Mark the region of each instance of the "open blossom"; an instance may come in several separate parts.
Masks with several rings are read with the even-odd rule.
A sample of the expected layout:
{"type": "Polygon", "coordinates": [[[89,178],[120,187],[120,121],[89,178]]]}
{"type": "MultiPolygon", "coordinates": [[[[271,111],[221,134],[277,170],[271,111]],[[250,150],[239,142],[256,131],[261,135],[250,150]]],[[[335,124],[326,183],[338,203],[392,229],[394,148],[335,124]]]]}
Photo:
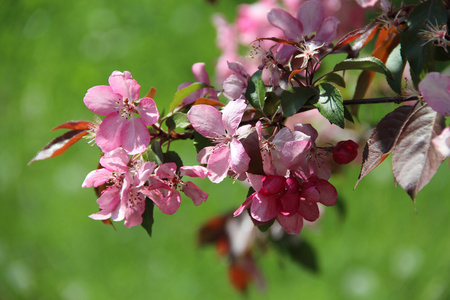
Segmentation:
{"type": "Polygon", "coordinates": [[[138,225],[142,223],[142,214],[145,210],[145,195],[142,191],[146,191],[148,187],[144,185],[155,167],[155,162],[146,162],[139,160],[131,160],[126,152],[121,147],[107,153],[99,160],[103,168],[95,170],[89,173],[82,185],[83,188],[96,187],[106,184],[107,188],[102,193],[96,202],[99,204],[100,212],[90,215],[91,218],[97,220],[105,220],[110,218],[115,221],[125,220],[124,224],[128,227],[138,225]]]}
{"type": "Polygon", "coordinates": [[[203,136],[212,140],[217,144],[204,150],[209,155],[207,161],[207,168],[210,174],[208,177],[212,182],[219,183],[226,177],[229,169],[238,175],[247,172],[250,158],[247,154],[242,144],[239,140],[239,136],[243,133],[248,130],[250,126],[245,126],[239,127],[243,115],[247,106],[244,100],[236,100],[228,103],[221,112],[214,107],[207,105],[197,105],[192,107],[188,113],[188,118],[195,130],[203,136]]]}
{"type": "Polygon", "coordinates": [[[181,177],[185,176],[206,178],[208,172],[206,168],[199,166],[181,166],[178,173],[176,163],[164,163],[157,167],[154,175],[149,176],[149,186],[143,193],[150,198],[161,211],[166,214],[174,214],[178,209],[181,202],[181,195],[177,189],[179,188],[187,196],[192,199],[196,207],[207,200],[208,194],[200,189],[197,185],[190,181],[186,182],[182,181],[181,177]]]}
{"type": "Polygon", "coordinates": [[[418,85],[419,89],[422,94],[424,101],[434,110],[440,114],[444,116],[450,116],[450,76],[443,75],[437,72],[429,72],[418,85]]]}
{"type": "MultiPolygon", "coordinates": [[[[217,92],[212,88],[203,88],[196,91],[191,94],[183,99],[183,105],[188,105],[193,103],[199,98],[208,98],[214,100],[218,100],[217,92]]],[[[205,68],[205,63],[201,62],[195,63],[192,67],[192,72],[196,81],[210,85],[210,81],[209,76],[205,68]]],[[[192,84],[192,82],[186,82],[178,85],[178,91],[192,84]]]]}
{"type": "Polygon", "coordinates": [[[109,152],[121,146],[130,154],[143,153],[150,142],[150,135],[147,127],[156,123],[159,117],[159,112],[153,99],[146,97],[139,99],[140,86],[132,77],[130,72],[126,71],[124,72],[114,71],[109,78],[109,86],[96,86],[89,89],[84,98],[85,105],[93,112],[97,114],[106,116],[97,129],[95,141],[103,152],[109,152]]]}

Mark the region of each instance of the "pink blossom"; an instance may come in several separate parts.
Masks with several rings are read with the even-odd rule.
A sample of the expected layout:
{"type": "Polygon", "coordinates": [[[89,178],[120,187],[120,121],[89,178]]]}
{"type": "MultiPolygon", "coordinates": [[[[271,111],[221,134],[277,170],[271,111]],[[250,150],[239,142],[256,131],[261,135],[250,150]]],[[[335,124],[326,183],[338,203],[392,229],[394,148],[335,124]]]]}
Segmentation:
{"type": "Polygon", "coordinates": [[[223,82],[223,92],[225,96],[232,100],[241,99],[245,99],[245,94],[247,86],[248,80],[250,77],[245,68],[241,63],[237,62],[228,62],[229,69],[234,72],[223,82]]]}
{"type": "Polygon", "coordinates": [[[174,214],[178,209],[181,202],[181,195],[177,189],[179,188],[187,196],[192,199],[196,207],[207,200],[208,194],[203,191],[191,181],[185,182],[180,179],[184,176],[205,178],[208,174],[208,172],[206,168],[199,166],[181,166],[178,173],[176,163],[164,163],[157,167],[154,175],[150,176],[149,181],[149,186],[143,193],[152,200],[161,211],[166,214],[174,214]]]}
{"type": "Polygon", "coordinates": [[[210,152],[207,163],[207,168],[209,172],[209,178],[212,182],[219,183],[227,176],[229,168],[238,175],[246,172],[251,158],[247,154],[242,144],[239,140],[240,135],[250,128],[246,126],[238,128],[245,110],[247,106],[244,100],[236,100],[228,103],[221,112],[214,107],[207,105],[197,105],[192,107],[188,113],[188,118],[195,130],[203,136],[212,140],[217,143],[213,148],[209,148],[210,152]]]}
{"type": "MultiPolygon", "coordinates": [[[[199,98],[208,98],[214,100],[218,100],[217,92],[212,88],[203,88],[196,91],[191,94],[183,100],[183,105],[188,105],[193,103],[199,98]]],[[[192,72],[197,83],[198,82],[204,83],[210,86],[210,81],[209,76],[205,68],[205,63],[201,62],[195,63],[192,67],[192,72]]],[[[178,91],[192,84],[192,82],[186,82],[178,85],[178,91]]]]}
{"type": "Polygon", "coordinates": [[[267,16],[270,23],[274,26],[282,30],[287,39],[299,42],[312,39],[313,38],[316,43],[327,45],[335,38],[339,21],[335,16],[325,17],[325,8],[322,2],[318,0],[310,0],[303,3],[300,7],[295,18],[290,14],[288,12],[278,8],[275,8],[270,11],[267,16]],[[312,34],[316,31],[315,35],[312,34]]]}
{"type": "Polygon", "coordinates": [[[444,116],[450,116],[450,76],[443,75],[437,72],[429,72],[418,85],[419,89],[422,94],[424,101],[434,110],[440,114],[444,116]]]}
{"type": "Polygon", "coordinates": [[[138,225],[142,223],[142,214],[145,209],[145,191],[149,188],[144,185],[155,167],[155,163],[138,160],[131,160],[126,152],[121,147],[107,153],[100,159],[100,163],[104,168],[96,170],[89,173],[81,186],[85,188],[94,186],[95,187],[105,184],[108,186],[102,193],[97,202],[99,204],[100,212],[90,215],[91,218],[97,220],[105,220],[110,218],[115,221],[125,220],[124,224],[128,227],[138,225]]]}
{"type": "Polygon", "coordinates": [[[106,116],[102,123],[98,127],[95,140],[98,146],[105,152],[111,151],[121,146],[130,154],[143,153],[150,142],[150,135],[146,126],[152,125],[156,123],[159,117],[159,112],[153,99],[146,97],[139,99],[140,86],[132,77],[130,72],[126,71],[123,73],[118,71],[114,71],[109,78],[109,86],[95,86],[88,90],[84,98],[85,105],[93,112],[97,114],[106,116]],[[135,115],[139,114],[140,118],[135,115]]]}

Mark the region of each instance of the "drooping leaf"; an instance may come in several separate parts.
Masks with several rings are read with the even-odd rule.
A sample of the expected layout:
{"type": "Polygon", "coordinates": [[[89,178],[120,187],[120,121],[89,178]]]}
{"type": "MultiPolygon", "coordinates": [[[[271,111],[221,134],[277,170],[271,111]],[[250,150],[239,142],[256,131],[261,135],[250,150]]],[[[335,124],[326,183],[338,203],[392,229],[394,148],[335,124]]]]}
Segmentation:
{"type": "Polygon", "coordinates": [[[378,124],[373,131],[365,146],[363,153],[361,171],[355,187],[359,184],[359,182],[382,162],[391,152],[396,142],[396,141],[413,110],[413,106],[405,106],[407,105],[399,107],[392,112],[386,115],[378,124]]]}
{"type": "Polygon", "coordinates": [[[204,148],[213,145],[211,141],[207,138],[201,135],[197,132],[194,132],[194,139],[193,143],[196,149],[196,151],[197,153],[204,148]]]}
{"type": "Polygon", "coordinates": [[[169,108],[170,111],[173,111],[175,107],[179,105],[182,101],[185,98],[194,92],[200,89],[204,88],[209,87],[207,84],[203,83],[195,82],[184,88],[176,92],[172,101],[169,108]]]}
{"type": "Polygon", "coordinates": [[[365,57],[363,58],[348,59],[339,63],[335,66],[333,70],[334,72],[344,70],[363,70],[376,72],[381,73],[392,79],[394,77],[390,71],[384,64],[381,60],[375,57],[365,57]]]}
{"type": "Polygon", "coordinates": [[[146,156],[145,158],[147,161],[154,162],[157,164],[161,164],[163,161],[163,155],[162,150],[160,144],[158,140],[155,139],[151,141],[150,147],[148,147],[146,153],[145,151],[146,156]]]}
{"type": "Polygon", "coordinates": [[[143,220],[141,224],[142,227],[146,230],[150,237],[152,236],[152,228],[154,221],[153,215],[154,209],[154,204],[152,200],[148,198],[146,198],[145,203],[145,210],[143,214],[142,215],[143,220]]]}
{"type": "Polygon", "coordinates": [[[394,147],[392,161],[394,178],[400,185],[410,196],[414,200],[419,192],[431,179],[437,171],[444,158],[435,148],[431,141],[435,137],[440,134],[445,127],[445,119],[428,106],[423,106],[416,109],[411,115],[408,121],[404,127],[394,147]]]}
{"type": "Polygon", "coordinates": [[[169,151],[164,154],[164,162],[173,162],[177,165],[177,169],[178,169],[183,166],[183,163],[181,158],[178,154],[177,152],[173,151],[169,151]]]}
{"type": "Polygon", "coordinates": [[[283,91],[281,95],[281,106],[283,110],[283,116],[288,117],[293,115],[297,113],[302,106],[311,99],[317,96],[317,90],[314,88],[298,87],[294,87],[292,92],[287,91],[283,91]]]}
{"type": "Polygon", "coordinates": [[[401,51],[404,58],[409,62],[411,74],[414,84],[418,84],[422,78],[421,77],[430,71],[431,71],[433,62],[434,45],[431,43],[424,44],[428,41],[421,38],[421,30],[428,30],[427,25],[431,24],[441,26],[447,23],[447,11],[442,1],[436,0],[430,0],[418,4],[411,12],[408,19],[408,28],[401,33],[401,51]]]}
{"type": "Polygon", "coordinates": [[[88,133],[84,130],[71,130],[56,138],[52,140],[43,148],[36,154],[28,164],[29,165],[35,161],[42,160],[58,156],[62,154],[71,146],[88,133]]]}
{"type": "Polygon", "coordinates": [[[400,95],[402,94],[402,77],[406,63],[401,54],[401,48],[399,44],[392,52],[388,58],[386,63],[386,67],[392,72],[393,78],[387,78],[387,82],[394,92],[400,95]]]}
{"type": "Polygon", "coordinates": [[[331,84],[327,83],[322,83],[317,86],[319,90],[319,97],[317,103],[314,104],[318,109],[320,113],[332,123],[337,125],[342,128],[344,128],[344,109],[343,100],[341,94],[337,88],[331,84]]]}
{"type": "Polygon", "coordinates": [[[284,235],[281,239],[275,240],[273,244],[281,251],[289,255],[292,260],[296,263],[302,267],[304,267],[310,271],[316,273],[320,271],[316,253],[314,248],[305,238],[299,239],[298,236],[284,235]]]}
{"type": "Polygon", "coordinates": [[[266,91],[265,85],[262,79],[262,70],[258,70],[249,78],[247,88],[245,94],[246,98],[252,106],[260,111],[262,111],[264,107],[264,103],[265,99],[266,91]]]}

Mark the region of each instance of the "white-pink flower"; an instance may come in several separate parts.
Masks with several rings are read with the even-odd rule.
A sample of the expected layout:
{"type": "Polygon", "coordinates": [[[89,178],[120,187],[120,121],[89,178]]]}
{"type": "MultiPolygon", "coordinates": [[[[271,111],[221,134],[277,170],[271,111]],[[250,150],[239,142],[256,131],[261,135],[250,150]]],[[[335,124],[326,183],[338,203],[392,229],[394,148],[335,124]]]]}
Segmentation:
{"type": "Polygon", "coordinates": [[[97,200],[100,210],[98,213],[90,215],[91,218],[97,220],[105,220],[110,218],[114,221],[118,221],[125,220],[124,224],[128,227],[138,225],[142,223],[142,214],[145,209],[145,194],[142,193],[149,188],[144,185],[155,167],[155,162],[146,162],[139,160],[131,160],[126,152],[121,147],[107,153],[100,159],[100,163],[104,168],[95,170],[89,173],[82,185],[83,188],[96,187],[106,184],[108,186],[97,200]]]}
{"type": "Polygon", "coordinates": [[[103,152],[109,152],[121,146],[130,154],[135,154],[144,152],[150,142],[150,135],[147,127],[156,123],[159,117],[159,112],[153,99],[146,97],[139,99],[140,86],[132,77],[130,72],[126,71],[124,72],[114,71],[109,78],[109,86],[95,86],[88,90],[84,98],[85,105],[93,112],[97,114],[106,116],[98,128],[95,140],[97,144],[103,152]],[[136,116],[137,113],[140,117],[136,116]]]}
{"type": "Polygon", "coordinates": [[[450,156],[450,127],[446,127],[441,133],[441,134],[432,139],[432,142],[437,151],[445,158],[450,156]]]}
{"type": "Polygon", "coordinates": [[[203,136],[212,140],[217,144],[213,147],[206,149],[209,153],[207,164],[207,168],[210,174],[208,177],[212,182],[219,183],[226,177],[230,168],[237,175],[245,173],[248,169],[250,158],[247,154],[242,144],[239,140],[239,136],[249,129],[251,125],[239,127],[243,115],[247,106],[244,100],[236,100],[228,103],[221,112],[214,107],[207,105],[197,105],[192,107],[188,113],[188,118],[195,130],[203,136]]]}

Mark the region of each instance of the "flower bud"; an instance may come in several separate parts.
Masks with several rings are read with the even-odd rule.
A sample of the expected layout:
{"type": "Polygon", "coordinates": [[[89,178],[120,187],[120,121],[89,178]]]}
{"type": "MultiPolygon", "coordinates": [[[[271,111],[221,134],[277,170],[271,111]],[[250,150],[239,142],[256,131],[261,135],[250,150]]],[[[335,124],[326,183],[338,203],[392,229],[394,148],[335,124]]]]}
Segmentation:
{"type": "Polygon", "coordinates": [[[358,153],[358,144],[351,140],[346,140],[348,141],[341,141],[336,144],[332,151],[333,153],[333,158],[336,163],[341,164],[347,164],[354,160],[356,157],[358,153]]]}

